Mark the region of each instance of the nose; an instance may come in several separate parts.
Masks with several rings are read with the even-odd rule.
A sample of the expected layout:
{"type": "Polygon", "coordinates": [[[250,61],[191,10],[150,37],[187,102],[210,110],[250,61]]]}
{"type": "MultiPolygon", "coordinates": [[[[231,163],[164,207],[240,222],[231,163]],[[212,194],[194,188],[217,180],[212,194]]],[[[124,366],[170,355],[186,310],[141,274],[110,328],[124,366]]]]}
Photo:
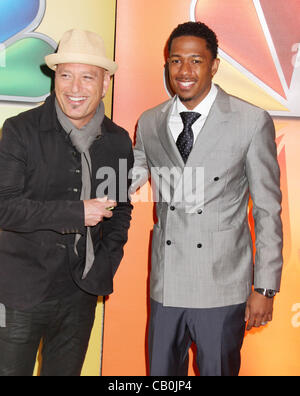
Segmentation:
{"type": "Polygon", "coordinates": [[[72,93],[78,93],[80,91],[81,87],[81,85],[80,78],[76,77],[74,77],[72,81],[71,88],[72,93]]]}
{"type": "Polygon", "coordinates": [[[187,61],[185,61],[181,63],[181,66],[179,71],[181,75],[190,75],[192,73],[192,69],[190,63],[187,61]]]}

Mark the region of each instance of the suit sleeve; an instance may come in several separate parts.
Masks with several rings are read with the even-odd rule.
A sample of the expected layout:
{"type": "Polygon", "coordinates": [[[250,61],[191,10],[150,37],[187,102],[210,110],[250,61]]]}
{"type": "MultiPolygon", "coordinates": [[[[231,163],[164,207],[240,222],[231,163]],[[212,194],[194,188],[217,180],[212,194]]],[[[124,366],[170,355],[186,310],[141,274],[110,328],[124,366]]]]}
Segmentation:
{"type": "Polygon", "coordinates": [[[28,151],[25,146],[19,133],[12,125],[8,119],[3,127],[2,139],[0,143],[0,228],[9,231],[28,233],[43,230],[51,230],[62,234],[71,233],[85,233],[84,220],[84,211],[83,202],[79,201],[36,201],[27,198],[24,193],[27,175],[27,161],[28,151]]]}
{"type": "Polygon", "coordinates": [[[126,171],[121,175],[124,175],[123,180],[116,180],[120,189],[125,190],[117,192],[117,206],[113,211],[113,217],[107,220],[104,220],[103,229],[103,240],[101,241],[102,249],[105,249],[111,263],[113,275],[116,273],[124,254],[123,249],[128,239],[128,230],[130,226],[132,207],[129,196],[129,192],[131,184],[130,172],[133,166],[133,155],[132,146],[130,140],[130,148],[126,160],[126,171]],[[127,176],[125,180],[125,175],[127,176]]]}
{"type": "Polygon", "coordinates": [[[134,165],[132,175],[132,181],[131,192],[134,193],[147,182],[150,176],[145,150],[142,137],[141,128],[141,120],[138,125],[136,140],[136,144],[134,150],[134,165]]]}
{"type": "Polygon", "coordinates": [[[254,277],[254,287],[271,289],[279,291],[280,285],[283,261],[282,258],[282,240],[281,203],[282,198],[280,188],[280,172],[277,157],[277,151],[275,141],[275,131],[274,124],[268,113],[263,112],[258,119],[255,133],[252,140],[247,154],[246,165],[246,172],[249,185],[250,193],[253,203],[253,215],[255,223],[256,247],[256,251],[254,277]]]}

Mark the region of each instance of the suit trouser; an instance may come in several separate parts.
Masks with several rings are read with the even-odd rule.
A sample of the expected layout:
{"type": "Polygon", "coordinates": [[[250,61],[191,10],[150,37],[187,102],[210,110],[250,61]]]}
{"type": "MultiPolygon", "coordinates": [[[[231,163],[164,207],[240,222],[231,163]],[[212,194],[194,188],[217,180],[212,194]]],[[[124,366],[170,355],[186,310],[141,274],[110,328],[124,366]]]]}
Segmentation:
{"type": "Polygon", "coordinates": [[[149,330],[149,344],[150,376],[184,376],[188,375],[189,349],[193,341],[197,346],[197,364],[201,376],[237,376],[240,370],[241,360],[240,352],[242,347],[245,331],[245,323],[244,319],[246,304],[210,309],[194,309],[165,307],[151,299],[151,312],[149,330]]]}
{"type": "Polygon", "coordinates": [[[42,303],[27,312],[6,308],[6,328],[0,328],[0,376],[32,376],[34,368],[38,349],[42,339],[42,359],[41,376],[79,376],[82,368],[87,349],[90,336],[94,321],[97,298],[79,290],[74,294],[65,298],[42,303]]]}

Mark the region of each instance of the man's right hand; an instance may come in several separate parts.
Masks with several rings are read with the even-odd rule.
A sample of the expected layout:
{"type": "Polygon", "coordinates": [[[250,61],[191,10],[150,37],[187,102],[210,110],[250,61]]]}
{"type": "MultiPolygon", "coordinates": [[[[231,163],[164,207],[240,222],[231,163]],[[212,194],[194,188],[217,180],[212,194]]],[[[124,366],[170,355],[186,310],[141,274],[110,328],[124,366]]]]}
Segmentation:
{"type": "Polygon", "coordinates": [[[84,202],[85,226],[95,226],[105,218],[110,218],[114,215],[112,210],[106,210],[109,208],[113,208],[117,206],[116,201],[108,200],[106,196],[105,198],[100,198],[82,201],[84,202]]]}

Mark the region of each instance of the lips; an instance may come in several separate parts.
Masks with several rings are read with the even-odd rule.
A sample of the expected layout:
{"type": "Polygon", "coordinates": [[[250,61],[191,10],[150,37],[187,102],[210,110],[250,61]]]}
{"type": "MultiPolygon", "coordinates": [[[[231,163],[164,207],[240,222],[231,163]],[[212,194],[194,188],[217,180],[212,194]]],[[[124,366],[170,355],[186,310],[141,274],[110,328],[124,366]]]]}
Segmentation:
{"type": "Polygon", "coordinates": [[[77,105],[81,104],[86,101],[87,97],[82,97],[84,96],[80,97],[68,96],[67,97],[70,103],[77,105]]]}
{"type": "Polygon", "coordinates": [[[182,90],[189,90],[197,83],[194,81],[186,81],[176,80],[178,87],[182,90]]]}

